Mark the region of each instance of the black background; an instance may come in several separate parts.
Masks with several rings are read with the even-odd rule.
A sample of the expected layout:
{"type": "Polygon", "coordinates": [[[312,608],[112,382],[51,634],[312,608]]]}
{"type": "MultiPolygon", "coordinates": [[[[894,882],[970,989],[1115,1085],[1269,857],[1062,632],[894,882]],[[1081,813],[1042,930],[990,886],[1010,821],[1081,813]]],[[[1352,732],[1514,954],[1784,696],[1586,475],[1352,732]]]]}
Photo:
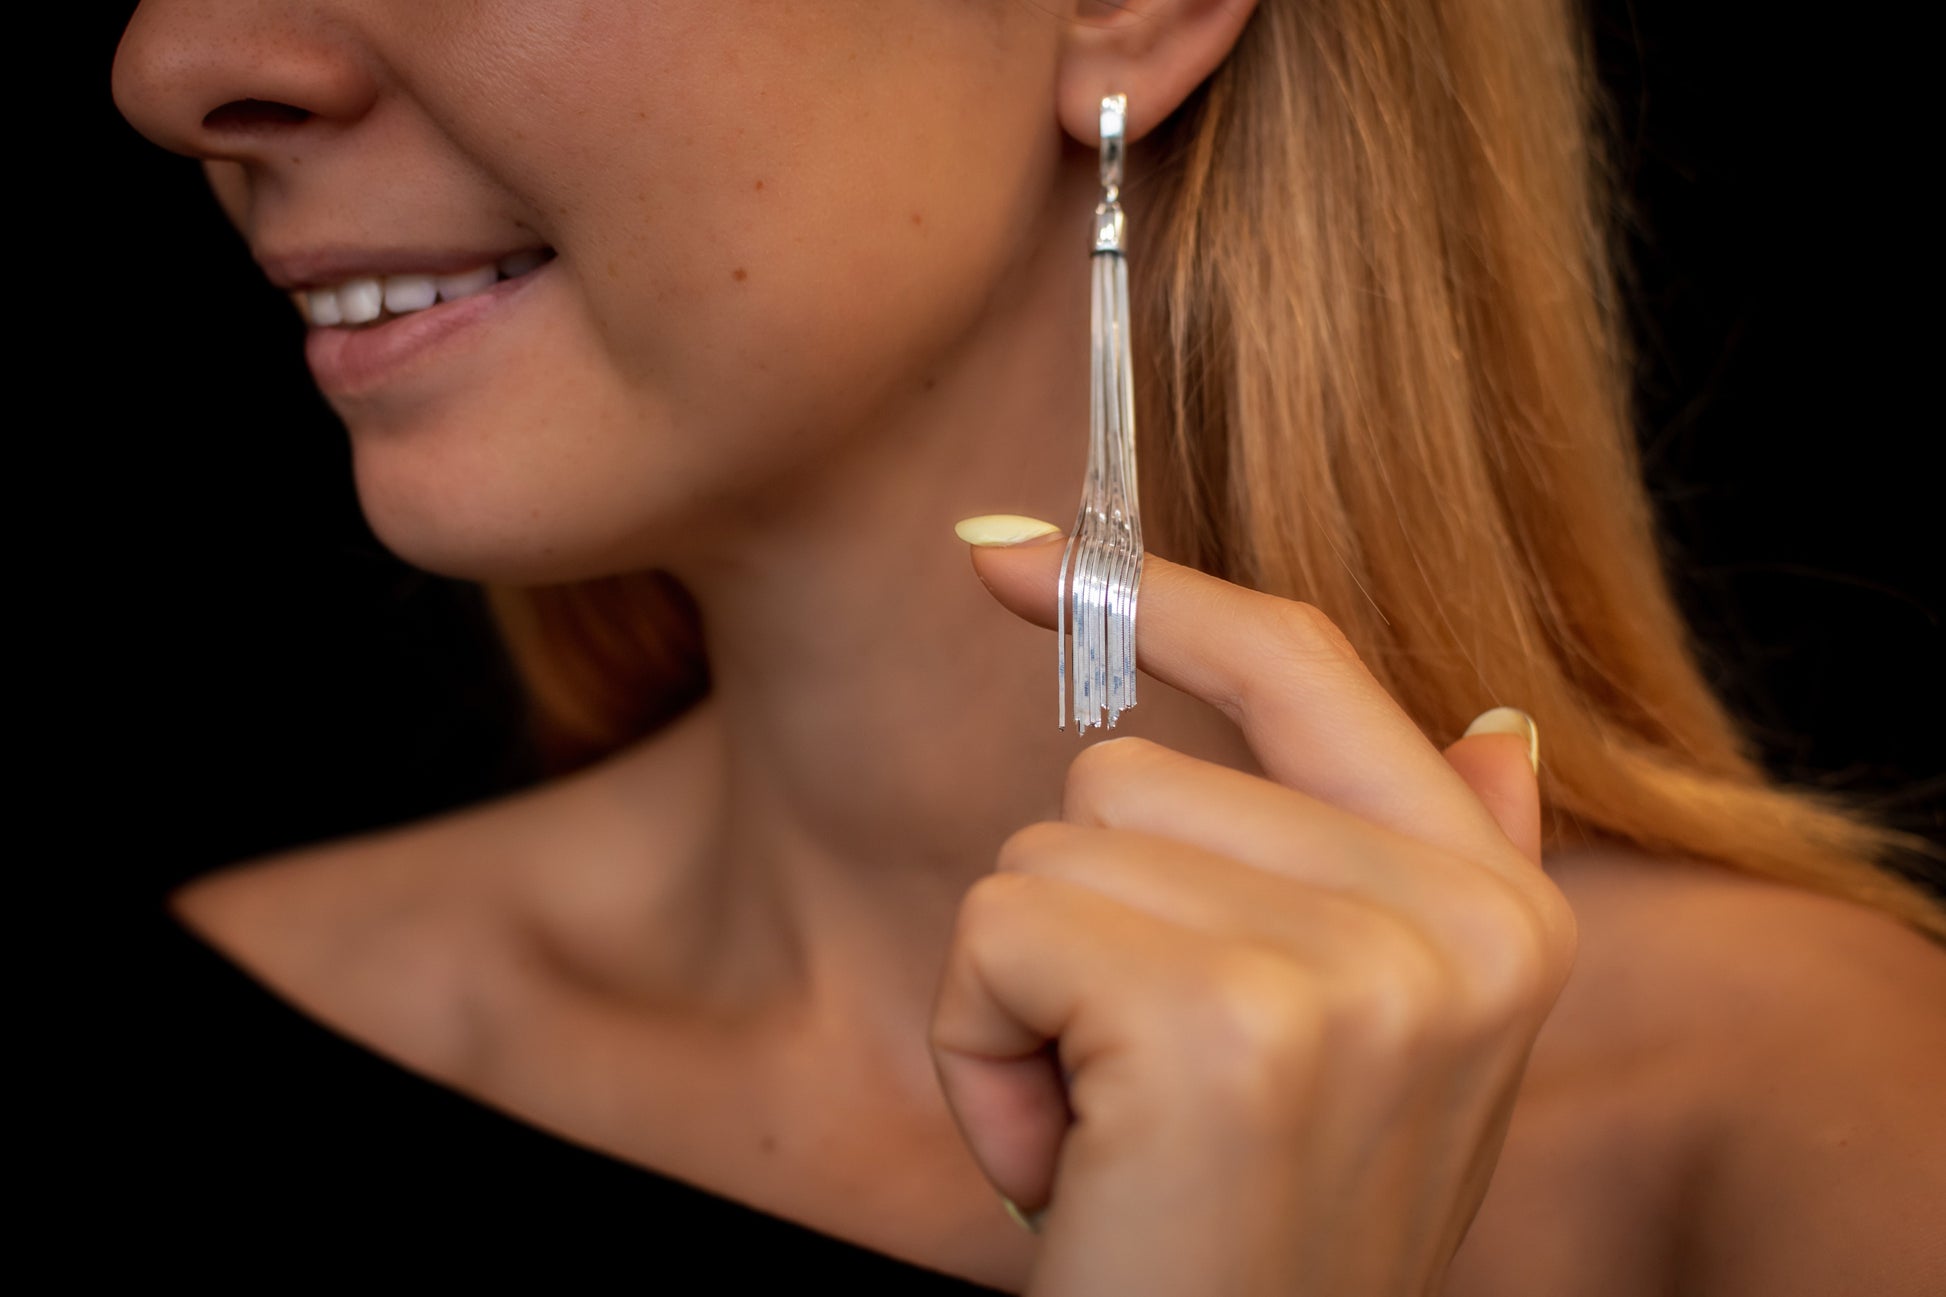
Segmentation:
{"type": "MultiPolygon", "coordinates": [[[[42,340],[16,381],[53,399],[25,430],[56,462],[20,480],[26,613],[53,660],[30,680],[30,705],[48,712],[48,798],[88,808],[69,815],[121,896],[146,902],[171,883],[235,858],[458,805],[530,777],[506,676],[469,587],[412,571],[385,552],[364,527],[351,486],[346,439],[308,383],[297,322],[218,215],[194,165],[144,143],[113,112],[107,74],[126,2],[80,20],[78,94],[51,102],[40,123],[57,154],[35,242],[16,247],[31,285],[46,277],[42,340]]],[[[1946,657],[1933,468],[1931,211],[1918,200],[1935,152],[1918,148],[1897,34],[1780,22],[1776,5],[1601,2],[1595,21],[1629,186],[1645,457],[1684,603],[1709,648],[1712,673],[1785,776],[1874,793],[1905,826],[1946,841],[1940,668],[1946,657]]]]}

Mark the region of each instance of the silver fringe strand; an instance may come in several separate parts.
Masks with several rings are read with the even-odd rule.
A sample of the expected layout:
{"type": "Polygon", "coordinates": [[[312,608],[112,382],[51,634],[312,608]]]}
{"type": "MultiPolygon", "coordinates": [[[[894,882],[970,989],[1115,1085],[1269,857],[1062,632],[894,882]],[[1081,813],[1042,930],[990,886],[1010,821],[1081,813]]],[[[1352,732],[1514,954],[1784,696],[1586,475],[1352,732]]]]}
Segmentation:
{"type": "Polygon", "coordinates": [[[1070,684],[1077,732],[1084,734],[1089,725],[1114,727],[1122,711],[1136,704],[1135,620],[1144,551],[1139,516],[1124,214],[1118,199],[1122,180],[1126,96],[1117,94],[1102,100],[1101,182],[1105,193],[1094,211],[1091,330],[1091,422],[1088,465],[1080,508],[1063,555],[1057,599],[1057,727],[1065,730],[1070,684]],[[1073,674],[1070,682],[1067,648],[1071,626],[1073,674]]]}

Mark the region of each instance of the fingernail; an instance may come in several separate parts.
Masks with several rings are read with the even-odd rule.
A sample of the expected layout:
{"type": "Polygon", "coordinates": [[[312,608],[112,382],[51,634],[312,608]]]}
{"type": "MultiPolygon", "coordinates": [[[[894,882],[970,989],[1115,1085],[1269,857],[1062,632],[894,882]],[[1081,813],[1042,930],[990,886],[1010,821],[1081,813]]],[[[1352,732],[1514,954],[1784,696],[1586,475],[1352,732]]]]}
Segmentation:
{"type": "Polygon", "coordinates": [[[1014,546],[1042,541],[1064,534],[1061,528],[1054,524],[1021,515],[1005,514],[990,514],[966,518],[955,523],[955,530],[960,539],[972,545],[987,547],[1014,546]]]}
{"type": "Polygon", "coordinates": [[[1039,1234],[1047,1209],[1031,1214],[1024,1213],[1011,1199],[1001,1194],[1001,1201],[1005,1209],[1012,1219],[1024,1229],[1033,1234],[1039,1234]]]}
{"type": "Polygon", "coordinates": [[[1502,733],[1520,736],[1526,740],[1530,762],[1535,774],[1538,775],[1538,728],[1533,718],[1520,709],[1507,706],[1497,706],[1482,713],[1467,726],[1462,737],[1488,733],[1502,733]]]}

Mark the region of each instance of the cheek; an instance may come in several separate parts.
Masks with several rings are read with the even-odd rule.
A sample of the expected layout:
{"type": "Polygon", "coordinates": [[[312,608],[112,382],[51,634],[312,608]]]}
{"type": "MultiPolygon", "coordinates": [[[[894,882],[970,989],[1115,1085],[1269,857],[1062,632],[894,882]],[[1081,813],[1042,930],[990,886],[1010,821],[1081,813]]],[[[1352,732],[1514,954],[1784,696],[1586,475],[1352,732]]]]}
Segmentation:
{"type": "Polygon", "coordinates": [[[992,238],[977,204],[961,204],[921,141],[908,150],[887,147],[841,176],[823,157],[746,139],[726,142],[711,160],[720,188],[644,197],[635,220],[607,236],[613,248],[586,281],[590,315],[615,381],[644,400],[668,405],[685,424],[708,428],[719,446],[773,444],[787,456],[811,453],[830,436],[859,426],[963,329],[986,273],[992,238]]]}
{"type": "Polygon", "coordinates": [[[607,365],[624,387],[650,398],[728,450],[762,451],[761,463],[779,473],[870,421],[971,328],[1002,269],[1034,236],[1060,156],[1060,136],[1052,115],[1053,51],[1029,46],[1006,58],[982,27],[986,63],[971,58],[957,30],[927,33],[936,48],[903,46],[863,79],[798,55],[753,68],[749,52],[691,68],[681,94],[665,85],[666,102],[601,194],[586,194],[584,282],[607,365]]]}
{"type": "MultiPolygon", "coordinates": [[[[355,436],[360,493],[378,535],[411,562],[452,575],[505,580],[568,580],[650,564],[676,538],[871,427],[971,328],[1003,266],[1030,240],[1061,151],[1052,113],[1052,47],[1003,48],[986,27],[973,45],[944,26],[904,41],[860,78],[860,52],[826,32],[780,32],[769,18],[760,44],[728,31],[711,38],[705,6],[678,16],[697,29],[637,42],[663,54],[618,61],[579,51],[583,71],[511,89],[521,139],[491,155],[508,190],[527,196],[536,224],[560,252],[563,275],[545,325],[505,348],[500,369],[482,373],[479,396],[405,437],[355,436]],[[560,84],[580,87],[572,102],[559,97],[560,84]]],[[[814,5],[800,24],[834,22],[814,5]]]]}
{"type": "Polygon", "coordinates": [[[220,208],[232,225],[242,229],[249,229],[248,217],[251,189],[248,173],[240,163],[207,159],[202,165],[204,175],[220,208]]]}

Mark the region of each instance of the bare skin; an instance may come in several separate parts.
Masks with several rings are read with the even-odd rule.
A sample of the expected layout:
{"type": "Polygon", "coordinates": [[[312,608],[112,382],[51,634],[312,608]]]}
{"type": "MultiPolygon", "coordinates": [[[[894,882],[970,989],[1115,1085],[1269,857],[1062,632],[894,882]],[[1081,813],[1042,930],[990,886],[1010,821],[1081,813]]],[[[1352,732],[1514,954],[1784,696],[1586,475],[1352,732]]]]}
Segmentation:
{"type": "MultiPolygon", "coordinates": [[[[557,255],[487,327],[380,375],[313,361],[351,436],[361,502],[386,544],[426,569],[493,581],[559,581],[659,565],[685,581],[702,609],[717,694],[669,730],[585,774],[436,823],[222,872],[176,898],[181,916],[308,1011],[398,1061],[548,1129],[884,1251],[1018,1289],[1039,1246],[1007,1222],[943,1100],[927,1037],[960,903],[1020,826],[1056,818],[1076,739],[1051,729],[1046,633],[994,609],[948,529],[953,518],[999,508],[1064,519],[1080,476],[1087,382],[1070,344],[1086,334],[1086,264],[1076,240],[1094,198],[1091,109],[1103,92],[1130,94],[1131,174],[1143,175],[1139,139],[1224,58],[1251,6],[1176,0],[1145,7],[882,4],[774,6],[331,1],[288,11],[193,0],[148,0],[116,64],[117,102],[154,139],[205,159],[221,200],[275,280],[298,290],[400,265],[545,247],[557,255]]],[[[1494,1185],[1453,1269],[1455,1292],[1666,1291],[1672,1277],[1726,1291],[1781,1292],[1864,1255],[1919,1281],[1910,1228],[1883,1205],[1927,1200],[1923,1151],[1946,1139],[1910,1096],[1940,1089],[1937,953],[1868,914],[1653,862],[1603,857],[1550,863],[1581,929],[1582,958],[1538,1038],[1494,1185]],[[1882,1128],[1801,1143],[1774,1137],[1866,1102],[1898,1115],[1882,1128]],[[1829,1025],[1857,1045],[1780,1089],[1767,1079],[1829,1025]],[[1754,967],[1833,1020],[1809,1025],[1777,1005],[1751,1014],[1754,967]],[[1782,1188],[1792,1215],[1845,1224],[1829,1234],[1762,1227],[1782,1188]]],[[[1233,722],[1201,698],[1154,685],[1124,729],[1219,768],[1257,769],[1233,722]]]]}
{"type": "MultiPolygon", "coordinates": [[[[178,917],[306,1012],[405,1066],[564,1137],[865,1246],[1006,1290],[1025,1287],[1037,1244],[1005,1218],[942,1100],[921,1032],[899,1037],[856,1011],[886,992],[834,977],[798,997],[749,1001],[732,989],[763,978],[725,965],[700,984],[678,958],[653,971],[640,963],[712,921],[694,900],[727,864],[711,852],[709,772],[722,756],[722,718],[708,699],[662,732],[590,770],[513,797],[411,827],[219,871],[173,897],[178,917]],[[618,903],[658,913],[648,939],[595,920],[618,903]]],[[[1492,1183],[1442,1290],[1453,1295],[1843,1292],[1865,1265],[1878,1267],[1874,1292],[1924,1292],[1937,1268],[1898,1206],[1938,1200],[1939,1172],[1923,1153],[1943,1132],[1924,1099],[1946,1056],[1937,1004],[1946,993],[1946,960],[1924,940],[1873,912],[1700,865],[1603,847],[1549,856],[1546,871],[1573,906],[1580,935],[1575,969],[1537,1040],[1492,1183]],[[1756,1204],[1792,1214],[1786,1232],[1756,1204]]],[[[900,987],[914,1020],[932,1003],[930,981],[900,987]]]]}

